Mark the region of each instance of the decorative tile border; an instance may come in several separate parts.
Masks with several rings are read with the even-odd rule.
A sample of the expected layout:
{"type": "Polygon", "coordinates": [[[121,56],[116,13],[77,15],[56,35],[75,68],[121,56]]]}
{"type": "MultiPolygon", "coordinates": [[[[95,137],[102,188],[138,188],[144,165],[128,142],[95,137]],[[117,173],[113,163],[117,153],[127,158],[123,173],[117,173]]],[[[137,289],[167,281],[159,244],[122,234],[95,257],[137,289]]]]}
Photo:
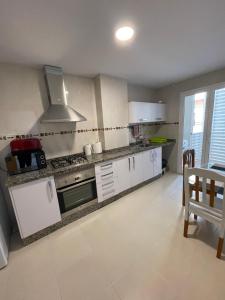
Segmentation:
{"type": "MultiPolygon", "coordinates": [[[[47,132],[34,133],[24,134],[19,134],[11,135],[13,134],[7,135],[0,135],[0,141],[3,141],[15,139],[34,138],[38,138],[50,136],[60,135],[73,134],[78,133],[78,134],[82,133],[93,132],[107,131],[116,130],[121,130],[130,128],[134,125],[129,125],[127,126],[120,126],[112,127],[100,128],[84,129],[63,131],[53,132],[55,131],[47,132]]],[[[155,126],[174,125],[179,125],[179,122],[167,122],[159,123],[161,122],[158,122],[154,123],[143,123],[138,125],[145,126],[155,126]]]]}
{"type": "Polygon", "coordinates": [[[103,131],[118,130],[127,129],[130,127],[128,126],[118,126],[116,127],[97,128],[88,129],[84,129],[64,131],[54,132],[53,131],[49,132],[45,132],[24,134],[6,135],[0,135],[0,141],[3,140],[21,139],[28,138],[32,138],[36,137],[38,138],[50,136],[59,135],[73,134],[78,133],[78,134],[82,133],[93,132],[103,131]]]}

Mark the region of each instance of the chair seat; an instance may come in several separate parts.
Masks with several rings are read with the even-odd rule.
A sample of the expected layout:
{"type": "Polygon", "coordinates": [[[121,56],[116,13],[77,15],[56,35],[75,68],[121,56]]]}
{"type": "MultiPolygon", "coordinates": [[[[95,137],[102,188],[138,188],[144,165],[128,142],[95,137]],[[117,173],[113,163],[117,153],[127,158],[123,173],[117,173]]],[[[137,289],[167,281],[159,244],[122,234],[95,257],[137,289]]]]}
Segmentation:
{"type": "Polygon", "coordinates": [[[219,236],[217,248],[217,258],[221,258],[221,254],[223,249],[224,238],[225,232],[225,193],[224,189],[225,185],[225,176],[215,171],[202,168],[189,168],[185,166],[184,174],[185,192],[185,210],[184,233],[184,237],[188,238],[188,230],[190,214],[193,213],[196,221],[198,216],[199,216],[211,223],[215,224],[218,228],[219,232],[219,236]],[[217,182],[219,188],[223,187],[223,195],[218,195],[217,182]],[[216,203],[217,207],[214,207],[216,203]]]}
{"type": "Polygon", "coordinates": [[[203,218],[204,218],[210,222],[217,223],[218,225],[222,222],[223,218],[223,214],[221,210],[214,208],[209,208],[205,207],[203,203],[196,202],[195,200],[190,200],[189,212],[192,213],[193,213],[203,218]]]}

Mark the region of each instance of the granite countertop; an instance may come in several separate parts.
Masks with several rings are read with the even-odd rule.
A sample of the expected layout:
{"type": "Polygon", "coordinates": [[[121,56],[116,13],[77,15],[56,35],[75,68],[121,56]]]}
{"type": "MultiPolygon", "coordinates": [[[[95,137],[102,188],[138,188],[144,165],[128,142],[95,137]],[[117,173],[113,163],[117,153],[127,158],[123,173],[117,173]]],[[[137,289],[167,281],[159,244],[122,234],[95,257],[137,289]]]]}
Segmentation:
{"type": "Polygon", "coordinates": [[[11,176],[9,175],[7,176],[6,185],[9,187],[29,182],[38,179],[51,176],[55,176],[63,174],[77,171],[94,167],[95,164],[102,162],[124,157],[137,153],[153,149],[159,147],[164,147],[169,146],[175,144],[176,141],[171,139],[164,143],[156,144],[152,143],[145,147],[135,144],[131,145],[127,147],[120,148],[107,151],[100,154],[94,154],[87,158],[87,162],[79,166],[75,166],[73,165],[57,169],[54,169],[48,160],[47,164],[47,168],[11,176]]]}

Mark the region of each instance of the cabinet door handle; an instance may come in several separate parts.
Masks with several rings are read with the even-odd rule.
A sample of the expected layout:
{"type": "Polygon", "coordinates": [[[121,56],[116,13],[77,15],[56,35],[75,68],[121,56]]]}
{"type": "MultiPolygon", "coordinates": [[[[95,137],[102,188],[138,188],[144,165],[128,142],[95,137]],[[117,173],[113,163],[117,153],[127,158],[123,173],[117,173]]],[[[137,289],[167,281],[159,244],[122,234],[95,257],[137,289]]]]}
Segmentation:
{"type": "Polygon", "coordinates": [[[150,161],[153,162],[154,160],[154,150],[151,150],[150,155],[150,161]]]}
{"type": "Polygon", "coordinates": [[[48,185],[50,194],[50,201],[52,201],[53,197],[53,195],[52,182],[50,181],[48,181],[48,185]]]}
{"type": "Polygon", "coordinates": [[[129,172],[130,170],[130,157],[128,158],[129,162],[129,172]]]}
{"type": "Polygon", "coordinates": [[[135,171],[135,157],[133,155],[133,168],[135,171]]]}

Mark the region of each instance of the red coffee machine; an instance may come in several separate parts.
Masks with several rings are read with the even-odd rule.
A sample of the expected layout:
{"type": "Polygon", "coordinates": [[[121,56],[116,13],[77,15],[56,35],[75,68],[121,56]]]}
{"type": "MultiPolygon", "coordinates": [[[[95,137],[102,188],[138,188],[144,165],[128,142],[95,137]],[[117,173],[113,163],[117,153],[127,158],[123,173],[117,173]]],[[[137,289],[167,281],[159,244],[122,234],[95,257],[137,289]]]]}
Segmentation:
{"type": "Polygon", "coordinates": [[[20,172],[24,172],[37,169],[45,168],[47,165],[44,151],[42,150],[42,146],[40,140],[37,138],[31,138],[27,139],[16,139],[11,141],[10,144],[11,152],[13,156],[17,156],[19,162],[20,172]]]}

